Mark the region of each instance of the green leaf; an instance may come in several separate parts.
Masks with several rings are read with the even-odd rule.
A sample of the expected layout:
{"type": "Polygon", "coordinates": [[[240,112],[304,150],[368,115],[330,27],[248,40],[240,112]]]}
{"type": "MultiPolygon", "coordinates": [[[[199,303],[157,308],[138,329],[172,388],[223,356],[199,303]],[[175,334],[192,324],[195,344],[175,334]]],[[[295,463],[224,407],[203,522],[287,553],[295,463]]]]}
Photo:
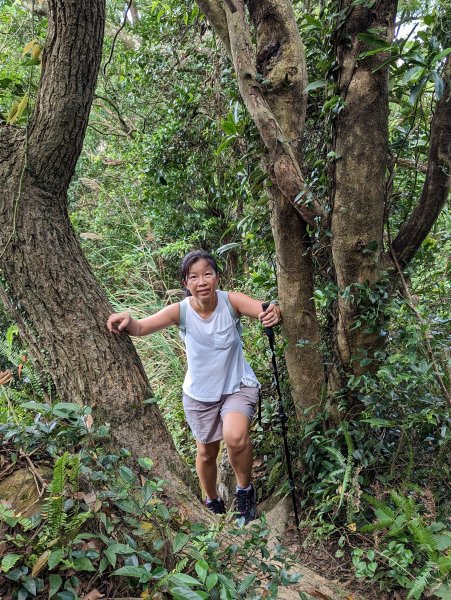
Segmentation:
{"type": "Polygon", "coordinates": [[[127,483],[131,484],[135,482],[135,476],[131,469],[126,466],[121,466],[119,469],[119,473],[122,480],[126,483],[127,483]]]}
{"type": "Polygon", "coordinates": [[[34,401],[32,401],[23,403],[19,405],[23,408],[25,408],[40,411],[47,413],[51,410],[51,405],[34,401]]]}
{"type": "Polygon", "coordinates": [[[222,574],[218,574],[218,577],[220,581],[225,587],[230,589],[231,590],[236,591],[236,587],[234,581],[228,577],[222,574]]]}
{"type": "Polygon", "coordinates": [[[170,592],[173,599],[176,600],[204,600],[210,597],[205,592],[199,591],[195,591],[185,587],[178,586],[173,588],[172,588],[170,592]]]}
{"type": "Polygon", "coordinates": [[[435,55],[430,64],[432,66],[444,58],[449,54],[451,53],[451,47],[445,49],[436,55],[435,55]]]}
{"type": "Polygon", "coordinates": [[[113,552],[115,551],[110,551],[110,548],[108,548],[104,550],[104,555],[114,569],[116,567],[117,557],[117,555],[113,552]]]}
{"type": "Polygon", "coordinates": [[[170,575],[168,579],[169,582],[178,585],[199,586],[200,582],[196,579],[187,574],[181,573],[175,573],[170,575]]]}
{"type": "Polygon", "coordinates": [[[437,550],[442,551],[446,550],[447,549],[451,546],[451,535],[445,532],[446,533],[440,534],[434,534],[433,537],[437,545],[437,550]]]}
{"type": "Polygon", "coordinates": [[[437,562],[437,565],[441,574],[443,575],[447,575],[450,573],[451,569],[451,555],[443,555],[445,556],[440,556],[440,557],[437,562]]]}
{"type": "Polygon", "coordinates": [[[74,403],[59,402],[54,406],[52,411],[54,415],[59,416],[66,419],[69,415],[77,415],[81,414],[82,408],[78,405],[74,403]]]}
{"type": "Polygon", "coordinates": [[[53,551],[52,552],[48,559],[48,566],[49,570],[51,570],[60,563],[62,559],[63,559],[65,554],[65,550],[60,548],[53,551]]]}
{"type": "Polygon", "coordinates": [[[371,47],[380,49],[385,48],[385,49],[390,48],[390,43],[386,41],[386,40],[375,35],[370,33],[361,33],[356,36],[361,41],[362,41],[371,47]]]}
{"type": "Polygon", "coordinates": [[[197,574],[202,582],[205,583],[207,577],[208,569],[208,563],[204,560],[198,560],[195,565],[195,569],[197,574]]]}
{"type": "Polygon", "coordinates": [[[138,458],[138,463],[143,469],[148,470],[150,471],[153,467],[153,462],[150,458],[146,457],[142,457],[138,458]]]}
{"type": "Polygon", "coordinates": [[[28,590],[24,587],[21,586],[18,592],[17,596],[17,600],[26,600],[29,594],[28,590]]]}
{"type": "Polygon", "coordinates": [[[8,554],[3,557],[0,567],[1,565],[1,570],[6,573],[11,570],[20,559],[22,557],[18,554],[8,554]]]}
{"type": "Polygon", "coordinates": [[[154,397],[150,397],[150,398],[145,399],[143,403],[146,404],[157,404],[158,400],[158,399],[154,397]]]}
{"type": "Polygon", "coordinates": [[[10,580],[14,581],[18,581],[21,577],[22,576],[22,572],[21,568],[17,568],[8,573],[5,573],[5,577],[10,580]]]}
{"type": "Polygon", "coordinates": [[[434,590],[434,595],[443,600],[451,600],[451,586],[445,583],[446,584],[443,584],[438,588],[434,590]]]}
{"type": "Polygon", "coordinates": [[[158,504],[156,507],[155,511],[159,517],[160,516],[163,519],[167,521],[170,517],[170,514],[168,510],[164,504],[158,504]]]}
{"type": "Polygon", "coordinates": [[[257,577],[253,574],[248,574],[243,580],[240,585],[238,589],[238,593],[244,593],[254,582],[256,578],[257,577]]]}
{"type": "Polygon", "coordinates": [[[13,79],[8,77],[7,77],[0,79],[0,89],[2,88],[6,88],[10,85],[9,84],[13,82],[13,79]]]}
{"type": "Polygon", "coordinates": [[[56,574],[50,574],[49,577],[49,598],[50,598],[59,590],[62,585],[63,581],[61,576],[56,574]]]}
{"type": "Polygon", "coordinates": [[[439,75],[436,71],[432,71],[431,76],[434,82],[434,89],[437,100],[441,99],[443,95],[445,87],[445,83],[444,81],[439,75]]]}
{"type": "Polygon", "coordinates": [[[413,67],[406,71],[402,79],[402,84],[405,84],[415,78],[415,76],[423,69],[418,65],[413,67]]]}
{"type": "Polygon", "coordinates": [[[36,590],[37,592],[36,585],[36,580],[31,576],[27,576],[23,578],[22,583],[23,587],[30,593],[34,596],[36,596],[36,590]]]}
{"type": "Polygon", "coordinates": [[[325,80],[316,80],[307,85],[304,91],[305,92],[309,92],[317,89],[322,88],[327,86],[327,81],[325,80]]]}
{"type": "Polygon", "coordinates": [[[75,600],[75,595],[72,591],[68,590],[63,590],[65,591],[58,592],[57,596],[58,600],[75,600]]]}
{"type": "Polygon", "coordinates": [[[93,565],[90,559],[86,557],[82,557],[74,559],[73,563],[74,567],[77,571],[85,571],[92,572],[96,570],[93,565]]]}
{"type": "Polygon", "coordinates": [[[189,540],[189,536],[188,535],[184,533],[179,531],[176,535],[173,541],[173,552],[176,553],[180,551],[186,544],[189,540]]]}
{"type": "Polygon", "coordinates": [[[135,501],[131,500],[119,500],[114,503],[114,504],[123,511],[132,514],[138,514],[141,512],[139,507],[135,501]]]}
{"type": "Polygon", "coordinates": [[[205,584],[206,587],[209,592],[210,592],[213,587],[217,584],[218,580],[218,575],[215,573],[211,573],[207,578],[205,584]]]}
{"type": "Polygon", "coordinates": [[[149,575],[149,580],[151,576],[150,576],[148,571],[144,567],[138,566],[133,566],[125,566],[118,569],[111,574],[113,575],[124,576],[141,579],[145,575],[149,575]]]}
{"type": "Polygon", "coordinates": [[[379,418],[366,418],[368,419],[364,419],[360,420],[369,424],[374,428],[385,427],[395,427],[396,423],[387,419],[379,418]]]}
{"type": "Polygon", "coordinates": [[[132,554],[136,552],[137,551],[126,544],[116,543],[117,544],[112,544],[108,546],[107,550],[115,554],[124,555],[132,554]]]}
{"type": "Polygon", "coordinates": [[[415,105],[424,87],[427,80],[427,78],[423,77],[419,82],[412,87],[409,96],[409,101],[411,105],[415,105]]]}

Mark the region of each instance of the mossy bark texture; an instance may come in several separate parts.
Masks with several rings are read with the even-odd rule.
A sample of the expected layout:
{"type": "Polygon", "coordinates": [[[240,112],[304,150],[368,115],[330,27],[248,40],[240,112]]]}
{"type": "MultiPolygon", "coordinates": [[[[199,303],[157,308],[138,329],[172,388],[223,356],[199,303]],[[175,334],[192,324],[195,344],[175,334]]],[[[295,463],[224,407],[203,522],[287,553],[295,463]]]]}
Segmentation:
{"type": "Polygon", "coordinates": [[[188,470],[178,455],[157,406],[143,402],[152,395],[149,384],[140,361],[127,334],[113,336],[106,330],[106,320],[112,309],[84,257],[67,212],[67,191],[83,143],[100,62],[105,14],[104,0],[73,0],[64,3],[53,0],[49,3],[49,26],[47,43],[43,53],[42,76],[36,104],[28,132],[9,126],[0,127],[0,179],[4,186],[0,198],[0,258],[1,278],[0,297],[16,321],[42,371],[50,374],[60,400],[90,405],[97,421],[110,423],[112,438],[117,447],[127,447],[137,456],[150,456],[154,461],[156,473],[168,481],[168,486],[183,498],[187,514],[196,510],[195,497],[188,487],[191,480],[188,470]]]}

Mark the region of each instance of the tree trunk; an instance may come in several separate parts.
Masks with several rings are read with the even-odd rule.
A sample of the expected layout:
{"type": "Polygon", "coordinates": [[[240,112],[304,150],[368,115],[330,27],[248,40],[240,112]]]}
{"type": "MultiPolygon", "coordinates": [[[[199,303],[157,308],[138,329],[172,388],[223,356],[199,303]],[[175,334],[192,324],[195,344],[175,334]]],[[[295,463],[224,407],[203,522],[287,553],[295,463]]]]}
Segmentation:
{"type": "Polygon", "coordinates": [[[248,1],[249,12],[257,34],[257,50],[253,47],[249,25],[246,19],[242,0],[232,0],[223,6],[216,0],[200,0],[198,3],[226,47],[233,61],[242,98],[259,132],[266,150],[265,167],[274,184],[269,190],[273,201],[271,221],[276,248],[279,299],[284,321],[284,331],[288,343],[285,354],[298,420],[305,420],[304,408],[318,408],[323,377],[322,359],[319,350],[319,330],[313,299],[313,269],[305,221],[313,224],[315,217],[321,210],[314,202],[312,206],[295,200],[305,188],[302,176],[299,143],[305,121],[306,105],[305,87],[307,82],[304,51],[294,15],[291,1],[253,0],[248,1]]]}
{"type": "Polygon", "coordinates": [[[104,16],[104,0],[81,0],[63,3],[54,0],[49,3],[49,32],[43,59],[41,84],[29,132],[7,126],[0,128],[0,178],[3,184],[0,208],[2,227],[0,235],[1,298],[17,323],[42,371],[51,377],[60,400],[91,405],[96,421],[110,423],[113,444],[130,449],[135,457],[148,455],[154,461],[156,474],[167,481],[171,496],[183,506],[185,516],[199,517],[202,511],[189,487],[192,477],[177,453],[157,406],[143,402],[152,395],[147,379],[139,359],[127,335],[113,336],[107,330],[105,324],[111,308],[83,255],[67,214],[67,189],[82,147],[101,56],[104,16]]]}
{"type": "MultiPolygon", "coordinates": [[[[318,410],[323,376],[322,358],[319,349],[319,330],[313,298],[314,284],[312,259],[309,250],[309,238],[304,220],[278,187],[272,185],[269,190],[273,200],[271,220],[273,236],[275,242],[279,299],[284,321],[283,329],[287,342],[285,355],[297,417],[300,422],[313,417],[312,410],[306,418],[304,409],[318,410]]],[[[265,83],[263,94],[281,129],[285,140],[290,146],[299,168],[301,167],[301,154],[299,144],[304,126],[306,111],[306,95],[304,91],[307,81],[304,50],[294,15],[291,1],[251,0],[247,3],[257,36],[256,66],[258,74],[265,83]]],[[[268,155],[267,166],[268,173],[273,167],[268,155]]]]}
{"type": "Polygon", "coordinates": [[[358,56],[368,48],[358,38],[358,34],[374,29],[389,42],[392,40],[396,10],[396,0],[381,0],[373,10],[347,1],[345,5],[348,15],[342,31],[338,31],[339,92],[344,105],[336,125],[334,150],[336,154],[332,222],[332,254],[339,291],[336,340],[336,349],[339,371],[332,380],[337,388],[343,384],[340,375],[353,372],[357,376],[369,368],[364,358],[373,359],[374,353],[383,342],[378,324],[373,324],[371,333],[363,316],[369,304],[366,294],[358,285],[373,289],[380,276],[379,269],[381,259],[385,193],[385,176],[388,151],[388,68],[379,68],[382,61],[388,58],[383,54],[362,58],[358,56]]]}
{"type": "Polygon", "coordinates": [[[437,102],[431,124],[430,143],[426,176],[420,199],[410,215],[402,225],[396,237],[393,241],[391,250],[400,264],[405,265],[411,260],[433,226],[448,198],[451,186],[451,58],[448,54],[443,72],[445,84],[445,88],[441,99],[437,102]]]}

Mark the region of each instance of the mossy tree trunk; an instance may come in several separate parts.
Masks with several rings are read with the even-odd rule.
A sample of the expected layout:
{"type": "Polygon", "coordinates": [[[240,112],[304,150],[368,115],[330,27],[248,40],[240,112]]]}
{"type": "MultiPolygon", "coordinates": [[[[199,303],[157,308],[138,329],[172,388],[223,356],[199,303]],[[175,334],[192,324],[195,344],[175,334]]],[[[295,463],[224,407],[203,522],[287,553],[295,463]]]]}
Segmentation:
{"type": "MultiPolygon", "coordinates": [[[[383,269],[394,267],[396,257],[404,266],[412,258],[437,218],[449,194],[451,167],[451,107],[449,87],[449,65],[445,70],[446,87],[442,98],[437,104],[431,126],[429,165],[422,195],[412,212],[400,229],[388,251],[384,254],[383,238],[387,188],[388,126],[388,66],[382,64],[387,57],[381,53],[371,56],[361,57],[367,48],[358,35],[373,30],[390,43],[393,37],[397,0],[382,0],[370,8],[345,0],[340,14],[346,16],[337,34],[336,56],[337,87],[343,106],[335,125],[333,142],[336,155],[331,195],[327,200],[327,210],[313,198],[308,202],[302,170],[301,151],[298,141],[304,125],[306,73],[304,53],[290,0],[196,0],[224,45],[233,63],[241,96],[260,136],[266,152],[266,168],[272,183],[273,212],[272,223],[278,264],[279,292],[288,343],[286,357],[298,415],[302,417],[303,409],[319,405],[323,371],[318,349],[319,336],[316,311],[313,303],[314,273],[309,254],[308,225],[315,226],[320,220],[324,229],[331,227],[331,242],[326,251],[331,253],[331,266],[339,292],[333,332],[334,359],[332,368],[328,367],[329,397],[333,400],[338,389],[345,387],[349,375],[359,375],[377,366],[376,352],[384,344],[377,321],[369,328],[364,316],[368,308],[365,290],[376,293],[383,269]],[[307,340],[307,347],[301,352],[298,340],[307,340]],[[306,383],[310,392],[303,395],[306,383]]],[[[359,404],[350,396],[351,408],[359,410],[359,404]]]]}
{"type": "Polygon", "coordinates": [[[374,355],[384,342],[380,334],[382,323],[367,323],[362,316],[368,308],[369,301],[360,285],[369,290],[374,290],[374,284],[379,280],[382,260],[388,144],[388,67],[381,66],[387,56],[381,53],[361,59],[360,55],[368,49],[358,36],[370,29],[379,31],[378,35],[390,43],[393,37],[397,0],[381,0],[374,9],[356,5],[350,0],[343,6],[348,15],[343,26],[337,33],[337,63],[339,67],[338,89],[343,105],[335,126],[334,149],[336,156],[333,183],[331,230],[331,248],[337,286],[339,290],[336,322],[335,349],[337,356],[336,365],[331,378],[332,388],[343,387],[348,373],[359,375],[373,365],[374,355]]]}
{"type": "Polygon", "coordinates": [[[189,485],[192,480],[188,470],[178,455],[157,406],[143,402],[152,395],[140,361],[127,334],[112,336],[104,326],[111,309],[105,294],[96,281],[82,251],[69,219],[67,209],[67,191],[84,139],[101,57],[105,4],[104,0],[80,0],[61,3],[51,0],[49,4],[49,25],[47,42],[43,53],[41,82],[29,130],[8,126],[0,127],[0,179],[2,183],[0,202],[1,231],[0,236],[1,299],[19,326],[33,356],[43,372],[50,374],[60,400],[90,405],[93,409],[94,419],[111,424],[111,435],[116,447],[128,447],[135,456],[150,456],[154,461],[156,473],[168,482],[169,488],[184,507],[185,515],[198,515],[202,509],[189,485]]]}

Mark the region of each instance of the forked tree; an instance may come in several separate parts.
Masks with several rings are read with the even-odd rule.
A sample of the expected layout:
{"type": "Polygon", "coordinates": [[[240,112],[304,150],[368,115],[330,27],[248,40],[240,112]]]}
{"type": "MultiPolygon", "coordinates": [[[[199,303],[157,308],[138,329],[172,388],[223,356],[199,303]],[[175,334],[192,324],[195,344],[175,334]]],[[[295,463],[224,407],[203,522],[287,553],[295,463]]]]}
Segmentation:
{"type": "MultiPolygon", "coordinates": [[[[291,0],[196,0],[225,47],[233,63],[241,96],[258,131],[265,149],[266,170],[272,182],[272,232],[275,240],[279,297],[287,340],[286,359],[298,418],[302,420],[304,409],[319,406],[324,383],[333,405],[334,390],[345,387],[349,374],[359,375],[376,364],[372,359],[385,342],[379,331],[369,332],[362,314],[366,308],[342,292],[359,284],[371,286],[379,282],[383,271],[390,267],[396,279],[400,267],[408,264],[434,224],[448,196],[451,179],[451,114],[449,57],[444,70],[445,90],[435,109],[430,126],[430,145],[426,176],[422,192],[409,216],[385,247],[383,237],[388,199],[389,131],[388,52],[371,53],[360,35],[375,30],[388,46],[393,40],[397,7],[397,0],[381,0],[375,4],[345,0],[340,5],[340,14],[345,16],[336,33],[335,56],[338,94],[341,98],[342,108],[335,122],[332,145],[337,159],[334,163],[330,196],[321,202],[310,196],[303,174],[301,141],[305,125],[307,77],[305,55],[291,0]],[[334,365],[326,374],[318,345],[320,334],[314,302],[314,268],[307,225],[316,230],[318,224],[331,235],[323,237],[325,251],[330,253],[330,261],[339,291],[334,321],[334,365]]],[[[358,403],[349,395],[350,406],[359,410],[358,403]]]]}

